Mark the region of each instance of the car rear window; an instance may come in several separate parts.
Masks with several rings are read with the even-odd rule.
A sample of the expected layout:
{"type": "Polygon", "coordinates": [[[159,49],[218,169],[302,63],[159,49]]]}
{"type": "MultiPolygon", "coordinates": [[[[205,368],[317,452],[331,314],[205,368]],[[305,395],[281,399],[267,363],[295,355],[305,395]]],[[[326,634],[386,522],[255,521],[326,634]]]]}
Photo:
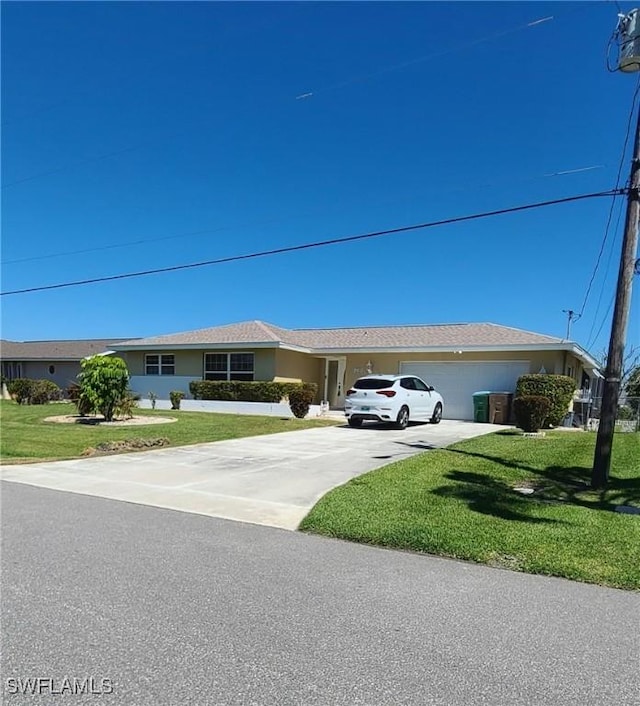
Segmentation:
{"type": "Polygon", "coordinates": [[[372,378],[363,378],[365,379],[360,379],[355,382],[354,387],[356,389],[375,390],[384,389],[393,386],[393,380],[380,379],[372,378]]]}

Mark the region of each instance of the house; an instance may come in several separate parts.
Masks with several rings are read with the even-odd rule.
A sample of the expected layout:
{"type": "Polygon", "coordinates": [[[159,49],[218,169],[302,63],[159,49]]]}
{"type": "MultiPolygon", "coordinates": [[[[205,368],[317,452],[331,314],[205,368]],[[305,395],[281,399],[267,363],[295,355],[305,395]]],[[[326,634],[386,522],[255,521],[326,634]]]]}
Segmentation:
{"type": "Polygon", "coordinates": [[[112,344],[123,339],[112,339],[63,340],[18,342],[5,340],[0,341],[0,356],[3,379],[10,380],[18,378],[45,379],[51,380],[64,389],[77,380],[80,369],[80,362],[83,358],[110,351],[112,344]]]}
{"type": "Polygon", "coordinates": [[[482,390],[514,391],[517,379],[521,374],[542,372],[567,374],[575,379],[577,388],[588,387],[599,378],[598,363],[575,342],[490,323],[466,323],[447,325],[422,325],[290,330],[260,321],[249,321],[229,325],[115,343],[110,347],[124,358],[131,374],[131,389],[145,397],[152,391],[160,398],[167,398],[171,390],[189,391],[189,383],[194,380],[260,380],[313,382],[318,384],[318,402],[326,400],[334,407],[342,407],[346,391],[357,378],[368,373],[405,373],[418,375],[441,392],[445,400],[445,417],[452,419],[473,419],[472,393],[482,390]]]}

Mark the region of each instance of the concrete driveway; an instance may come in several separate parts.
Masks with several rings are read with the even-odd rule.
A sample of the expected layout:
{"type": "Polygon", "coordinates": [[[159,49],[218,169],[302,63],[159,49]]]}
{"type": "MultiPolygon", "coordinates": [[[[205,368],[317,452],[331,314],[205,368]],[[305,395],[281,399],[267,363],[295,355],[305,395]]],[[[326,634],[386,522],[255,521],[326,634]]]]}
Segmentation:
{"type": "Polygon", "coordinates": [[[412,425],[403,432],[375,425],[353,430],[346,426],[328,427],[122,455],[2,467],[1,473],[4,480],[70,492],[294,530],[314,504],[329,490],[359,475],[394,461],[465,439],[496,431],[493,425],[444,420],[440,425],[412,425]]]}

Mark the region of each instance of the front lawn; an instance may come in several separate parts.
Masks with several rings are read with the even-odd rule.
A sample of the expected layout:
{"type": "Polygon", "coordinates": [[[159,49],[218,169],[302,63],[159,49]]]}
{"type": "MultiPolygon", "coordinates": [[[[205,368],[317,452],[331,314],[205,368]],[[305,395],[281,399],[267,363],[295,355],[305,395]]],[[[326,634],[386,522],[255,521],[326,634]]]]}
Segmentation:
{"type": "Polygon", "coordinates": [[[166,437],[170,446],[178,446],[311,428],[336,423],[329,420],[303,420],[261,416],[233,415],[202,412],[135,410],[136,416],[143,415],[178,418],[174,423],[121,427],[117,428],[74,424],[60,424],[42,421],[47,417],[76,413],[73,404],[57,403],[35,406],[19,405],[11,401],[2,400],[0,406],[0,459],[2,463],[42,460],[66,459],[80,456],[88,447],[96,447],[100,442],[166,437]]]}
{"type": "Polygon", "coordinates": [[[430,451],[361,476],[327,494],[303,521],[301,530],[354,541],[449,556],[532,573],[546,574],[629,589],[640,589],[640,515],[613,513],[616,505],[640,506],[640,434],[620,433],[615,435],[611,482],[606,492],[592,492],[588,487],[596,434],[575,432],[548,432],[544,438],[526,438],[514,432],[504,431],[455,444],[447,449],[430,451]],[[534,489],[533,495],[522,494],[513,488],[534,489]]]}

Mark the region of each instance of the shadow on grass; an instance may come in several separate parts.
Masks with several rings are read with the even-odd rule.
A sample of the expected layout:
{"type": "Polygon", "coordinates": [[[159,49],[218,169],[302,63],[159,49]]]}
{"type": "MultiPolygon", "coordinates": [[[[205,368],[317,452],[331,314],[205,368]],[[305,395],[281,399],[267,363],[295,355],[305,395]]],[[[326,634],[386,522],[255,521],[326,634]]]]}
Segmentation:
{"type": "Polygon", "coordinates": [[[419,441],[412,443],[400,441],[396,441],[395,444],[417,449],[425,450],[432,450],[436,448],[434,445],[424,442],[419,441]]]}
{"type": "MultiPolygon", "coordinates": [[[[610,475],[608,487],[602,490],[593,490],[590,486],[591,468],[584,466],[562,466],[554,465],[541,469],[496,456],[454,449],[447,449],[452,453],[484,459],[511,469],[525,471],[534,477],[523,481],[515,480],[512,485],[502,484],[507,491],[518,498],[512,488],[518,485],[532,485],[536,491],[531,495],[523,498],[526,504],[538,501],[555,501],[587,508],[614,511],[616,506],[625,504],[640,505],[640,478],[618,478],[610,475]]],[[[483,480],[484,484],[488,486],[497,482],[488,476],[474,473],[483,480]]],[[[457,480],[450,473],[448,477],[457,480]]]]}
{"type": "Polygon", "coordinates": [[[532,504],[529,498],[516,493],[508,484],[479,473],[457,470],[446,473],[446,478],[455,481],[455,485],[442,486],[433,490],[433,494],[441,497],[459,499],[466,502],[470,510],[508,520],[536,524],[567,524],[562,520],[534,517],[528,513],[537,505],[532,504]]]}

